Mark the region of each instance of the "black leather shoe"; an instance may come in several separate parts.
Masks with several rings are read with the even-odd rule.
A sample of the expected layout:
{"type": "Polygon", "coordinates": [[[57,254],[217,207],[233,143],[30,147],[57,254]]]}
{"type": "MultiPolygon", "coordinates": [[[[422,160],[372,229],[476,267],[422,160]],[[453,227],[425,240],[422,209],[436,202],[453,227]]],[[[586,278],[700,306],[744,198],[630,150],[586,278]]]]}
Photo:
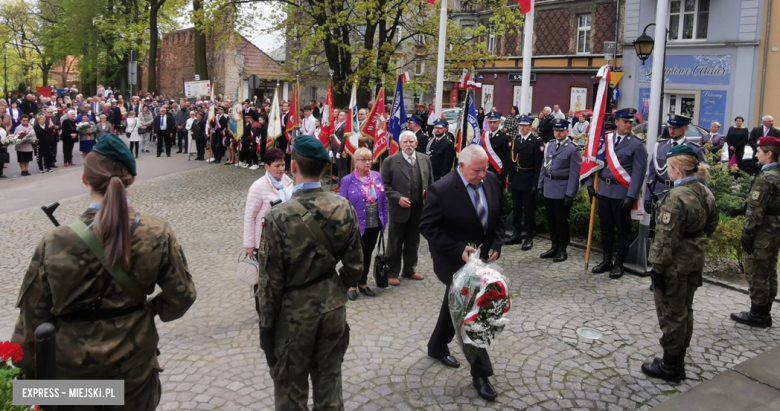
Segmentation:
{"type": "Polygon", "coordinates": [[[522,245],[521,248],[521,250],[526,251],[531,250],[533,247],[533,237],[529,235],[525,240],[522,245]]]}
{"type": "Polygon", "coordinates": [[[540,255],[540,258],[545,259],[547,259],[552,258],[556,256],[558,252],[558,248],[557,244],[552,244],[551,248],[540,255]]]}
{"type": "Polygon", "coordinates": [[[641,371],[650,377],[662,379],[666,381],[677,383],[681,382],[678,364],[680,357],[668,355],[665,352],[664,357],[661,361],[654,360],[653,363],[648,364],[646,363],[641,366],[641,371]]]}
{"type": "Polygon", "coordinates": [[[456,358],[450,355],[447,355],[443,357],[436,357],[428,355],[432,358],[434,358],[438,360],[443,364],[448,367],[453,368],[459,368],[460,364],[456,358]]]}
{"type": "Polygon", "coordinates": [[[556,263],[562,262],[567,260],[568,256],[566,250],[562,249],[563,250],[559,250],[555,257],[553,258],[553,262],[556,263]]]}
{"type": "Polygon", "coordinates": [[[365,287],[358,287],[358,290],[362,293],[369,297],[374,297],[377,295],[367,286],[365,287]]]}
{"type": "Polygon", "coordinates": [[[596,266],[592,269],[592,273],[597,274],[608,272],[612,270],[613,266],[612,260],[612,256],[611,252],[609,253],[603,253],[603,257],[601,262],[596,266]]]}
{"type": "Polygon", "coordinates": [[[771,316],[764,314],[764,310],[763,306],[752,304],[749,312],[745,312],[733,313],[730,315],[731,319],[739,323],[753,327],[764,328],[771,327],[771,316]]]}
{"type": "Polygon", "coordinates": [[[356,290],[348,290],[348,297],[350,301],[354,301],[357,299],[358,295],[356,290]]]}
{"type": "Polygon", "coordinates": [[[492,385],[486,377],[472,377],[472,381],[473,386],[477,391],[479,396],[488,401],[495,401],[498,394],[497,393],[492,385]]]}
{"type": "Polygon", "coordinates": [[[513,245],[520,244],[522,241],[523,237],[522,235],[515,232],[512,236],[503,243],[506,245],[513,245]]]}
{"type": "Polygon", "coordinates": [[[624,274],[624,268],[623,263],[625,256],[618,255],[612,268],[609,275],[610,279],[617,279],[621,278],[624,274]]]}

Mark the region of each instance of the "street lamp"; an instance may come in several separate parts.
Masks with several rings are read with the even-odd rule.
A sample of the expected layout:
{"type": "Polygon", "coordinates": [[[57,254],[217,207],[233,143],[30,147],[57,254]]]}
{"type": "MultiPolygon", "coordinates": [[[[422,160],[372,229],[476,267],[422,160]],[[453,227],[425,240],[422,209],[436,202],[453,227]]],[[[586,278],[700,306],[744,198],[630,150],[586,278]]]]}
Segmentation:
{"type": "Polygon", "coordinates": [[[642,34],[632,43],[638,57],[644,66],[646,61],[652,53],[654,46],[654,40],[650,36],[646,34],[646,30],[651,26],[656,25],[653,23],[646,26],[642,34]]]}

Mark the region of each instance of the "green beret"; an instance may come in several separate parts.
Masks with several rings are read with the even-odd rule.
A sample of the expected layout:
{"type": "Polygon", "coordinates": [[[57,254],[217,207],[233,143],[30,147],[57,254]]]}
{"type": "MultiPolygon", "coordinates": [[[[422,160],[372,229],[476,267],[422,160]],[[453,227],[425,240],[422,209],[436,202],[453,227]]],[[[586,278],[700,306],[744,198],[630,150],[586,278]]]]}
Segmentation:
{"type": "Polygon", "coordinates": [[[668,153],[667,158],[670,158],[675,156],[686,155],[694,157],[698,160],[698,157],[694,149],[689,146],[685,145],[679,145],[672,148],[668,153]]]}
{"type": "Polygon", "coordinates": [[[127,170],[132,176],[136,176],[136,162],[134,157],[128,146],[118,137],[113,134],[106,134],[100,138],[93,148],[92,151],[99,153],[116,161],[124,165],[127,170]]]}
{"type": "Polygon", "coordinates": [[[299,135],[294,140],[293,149],[304,157],[321,161],[325,163],[330,163],[330,158],[328,152],[324,145],[316,138],[310,135],[299,135]]]}

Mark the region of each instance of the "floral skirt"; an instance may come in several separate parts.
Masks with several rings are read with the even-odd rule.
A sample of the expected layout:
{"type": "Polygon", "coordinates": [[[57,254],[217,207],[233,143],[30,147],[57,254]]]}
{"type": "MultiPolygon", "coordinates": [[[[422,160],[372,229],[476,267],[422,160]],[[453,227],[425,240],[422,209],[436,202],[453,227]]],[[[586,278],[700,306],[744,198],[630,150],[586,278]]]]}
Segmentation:
{"type": "Polygon", "coordinates": [[[86,154],[87,153],[91,152],[94,145],[95,145],[95,141],[93,140],[85,140],[80,142],[79,147],[79,151],[86,154]]]}

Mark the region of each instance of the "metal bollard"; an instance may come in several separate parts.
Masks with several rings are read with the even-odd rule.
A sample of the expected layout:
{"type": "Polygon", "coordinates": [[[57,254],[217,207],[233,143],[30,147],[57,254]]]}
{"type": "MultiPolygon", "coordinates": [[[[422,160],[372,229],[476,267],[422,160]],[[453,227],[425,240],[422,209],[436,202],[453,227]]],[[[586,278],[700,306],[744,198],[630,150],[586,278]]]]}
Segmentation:
{"type": "Polygon", "coordinates": [[[53,324],[49,323],[44,323],[37,327],[35,331],[36,343],[35,347],[36,353],[36,380],[56,380],[56,330],[53,324]]]}

